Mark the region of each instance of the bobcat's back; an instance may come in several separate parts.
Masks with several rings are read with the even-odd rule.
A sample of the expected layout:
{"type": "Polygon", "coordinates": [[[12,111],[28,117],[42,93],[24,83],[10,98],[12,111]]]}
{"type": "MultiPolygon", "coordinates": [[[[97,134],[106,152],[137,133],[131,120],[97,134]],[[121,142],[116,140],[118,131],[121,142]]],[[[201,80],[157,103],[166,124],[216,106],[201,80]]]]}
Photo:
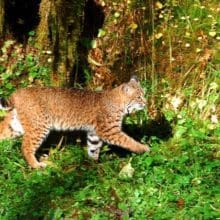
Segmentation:
{"type": "Polygon", "coordinates": [[[46,125],[51,129],[62,130],[71,130],[85,128],[90,125],[94,123],[94,117],[99,106],[100,98],[101,94],[82,90],[74,89],[50,88],[38,88],[32,87],[30,88],[22,89],[15,93],[11,98],[11,102],[17,110],[18,114],[22,121],[27,118],[29,122],[34,123],[41,123],[44,119],[46,125]]]}

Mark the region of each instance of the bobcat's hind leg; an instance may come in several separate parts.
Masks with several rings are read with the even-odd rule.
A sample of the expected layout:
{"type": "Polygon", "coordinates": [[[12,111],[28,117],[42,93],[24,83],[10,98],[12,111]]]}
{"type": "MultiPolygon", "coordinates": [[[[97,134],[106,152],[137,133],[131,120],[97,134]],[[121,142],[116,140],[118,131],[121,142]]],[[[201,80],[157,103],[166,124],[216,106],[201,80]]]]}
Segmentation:
{"type": "Polygon", "coordinates": [[[38,149],[41,145],[44,139],[45,139],[49,132],[49,129],[44,128],[46,129],[41,128],[35,129],[31,128],[33,129],[29,130],[28,129],[28,133],[26,132],[23,138],[22,147],[22,152],[25,159],[29,165],[33,168],[42,168],[46,167],[46,163],[42,162],[39,162],[36,158],[35,154],[38,149]]]}
{"type": "Polygon", "coordinates": [[[101,139],[93,132],[88,132],[87,137],[88,152],[88,156],[93,159],[96,160],[100,159],[99,158],[100,148],[101,148],[103,143],[101,139]]]}

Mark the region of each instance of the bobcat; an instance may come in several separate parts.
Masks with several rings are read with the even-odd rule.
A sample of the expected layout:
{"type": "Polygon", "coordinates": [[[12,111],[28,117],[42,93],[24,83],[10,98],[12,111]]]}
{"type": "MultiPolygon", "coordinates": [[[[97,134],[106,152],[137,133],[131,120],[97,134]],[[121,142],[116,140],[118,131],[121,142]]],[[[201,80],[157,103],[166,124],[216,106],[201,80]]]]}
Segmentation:
{"type": "Polygon", "coordinates": [[[38,149],[51,130],[83,130],[87,131],[87,135],[88,155],[98,161],[99,154],[103,141],[113,145],[116,145],[134,152],[140,153],[150,150],[148,146],[137,142],[133,139],[125,134],[121,129],[123,116],[136,110],[140,110],[144,108],[146,103],[143,90],[140,85],[136,77],[132,77],[129,82],[122,84],[114,89],[102,92],[95,92],[76,89],[41,87],[31,87],[18,90],[13,94],[9,100],[11,108],[2,122],[0,122],[0,139],[11,138],[23,135],[22,150],[23,155],[29,165],[33,168],[39,168],[47,166],[44,162],[40,162],[36,159],[35,154],[38,149]]]}

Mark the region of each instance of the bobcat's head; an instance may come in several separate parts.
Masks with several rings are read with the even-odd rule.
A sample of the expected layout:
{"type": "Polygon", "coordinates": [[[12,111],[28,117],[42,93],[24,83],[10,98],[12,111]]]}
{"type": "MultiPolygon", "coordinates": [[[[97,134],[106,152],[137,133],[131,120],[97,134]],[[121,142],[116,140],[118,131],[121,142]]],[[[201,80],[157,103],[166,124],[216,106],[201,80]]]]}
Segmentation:
{"type": "Polygon", "coordinates": [[[124,103],[124,110],[125,114],[130,114],[131,112],[144,109],[146,105],[146,100],[144,96],[144,90],[142,89],[137,77],[133,76],[132,76],[129,82],[121,85],[122,92],[122,96],[124,103]]]}

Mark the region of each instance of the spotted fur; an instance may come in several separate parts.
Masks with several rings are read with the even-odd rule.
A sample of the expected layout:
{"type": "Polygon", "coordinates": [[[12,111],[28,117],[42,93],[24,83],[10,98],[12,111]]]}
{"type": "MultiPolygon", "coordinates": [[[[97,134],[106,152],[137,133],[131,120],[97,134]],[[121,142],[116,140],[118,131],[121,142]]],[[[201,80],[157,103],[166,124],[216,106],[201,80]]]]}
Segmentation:
{"type": "Polygon", "coordinates": [[[11,96],[10,101],[12,109],[0,124],[0,139],[15,137],[23,135],[22,148],[22,152],[28,164],[33,168],[46,167],[45,163],[37,161],[35,154],[38,149],[51,130],[83,130],[87,131],[87,135],[88,155],[98,161],[101,146],[103,142],[119,146],[128,150],[139,153],[149,151],[149,146],[139,143],[124,133],[121,128],[122,124],[123,116],[136,110],[140,110],[144,108],[146,104],[143,90],[136,78],[132,77],[130,81],[110,90],[102,92],[96,92],[74,89],[39,87],[32,87],[18,90],[11,96]]]}

